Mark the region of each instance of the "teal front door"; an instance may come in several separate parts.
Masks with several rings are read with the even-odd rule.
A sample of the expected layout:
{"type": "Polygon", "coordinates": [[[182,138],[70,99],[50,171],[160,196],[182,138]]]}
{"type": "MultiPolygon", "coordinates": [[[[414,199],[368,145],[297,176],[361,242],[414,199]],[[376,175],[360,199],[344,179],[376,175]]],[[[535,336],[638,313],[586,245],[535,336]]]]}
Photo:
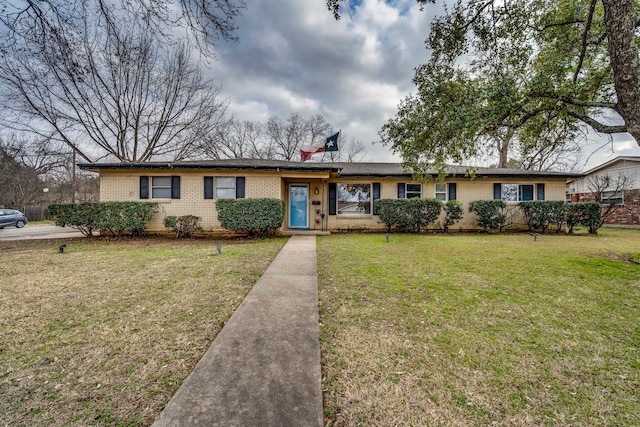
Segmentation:
{"type": "Polygon", "coordinates": [[[308,209],[309,195],[308,193],[309,189],[307,184],[289,184],[289,228],[309,228],[309,218],[308,209]]]}

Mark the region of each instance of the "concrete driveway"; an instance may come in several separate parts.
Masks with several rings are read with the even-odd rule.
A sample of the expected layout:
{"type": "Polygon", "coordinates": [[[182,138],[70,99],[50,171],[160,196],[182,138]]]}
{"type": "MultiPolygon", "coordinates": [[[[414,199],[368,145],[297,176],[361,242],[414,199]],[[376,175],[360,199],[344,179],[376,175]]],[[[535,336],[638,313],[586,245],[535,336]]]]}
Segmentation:
{"type": "Polygon", "coordinates": [[[83,237],[82,233],[72,228],[53,226],[45,226],[41,225],[35,226],[31,226],[28,224],[23,228],[19,229],[14,227],[7,227],[3,229],[0,229],[0,241],[7,240],[17,240],[40,239],[49,239],[75,237],[83,237]]]}

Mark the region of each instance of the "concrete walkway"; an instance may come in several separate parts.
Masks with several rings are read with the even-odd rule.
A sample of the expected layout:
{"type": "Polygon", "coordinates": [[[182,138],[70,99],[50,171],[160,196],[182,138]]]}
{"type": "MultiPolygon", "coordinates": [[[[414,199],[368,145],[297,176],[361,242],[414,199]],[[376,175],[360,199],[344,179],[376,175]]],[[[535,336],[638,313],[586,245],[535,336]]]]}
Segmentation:
{"type": "Polygon", "coordinates": [[[318,310],[316,241],[314,236],[292,236],[264,274],[258,281],[216,338],[211,346],[160,415],[154,426],[323,426],[318,310]]]}

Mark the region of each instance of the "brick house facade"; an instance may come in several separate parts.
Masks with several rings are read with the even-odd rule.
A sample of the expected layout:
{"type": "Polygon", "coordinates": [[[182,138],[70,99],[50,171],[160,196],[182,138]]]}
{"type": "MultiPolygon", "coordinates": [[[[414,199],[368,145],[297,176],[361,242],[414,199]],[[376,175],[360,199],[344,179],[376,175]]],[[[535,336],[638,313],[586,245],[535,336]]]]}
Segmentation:
{"type": "MultiPolygon", "coordinates": [[[[618,225],[622,226],[629,225],[633,226],[640,225],[640,157],[634,156],[627,156],[616,158],[600,165],[584,173],[582,177],[570,180],[567,185],[567,202],[578,202],[590,200],[596,200],[606,205],[608,196],[615,196],[615,207],[605,221],[605,225],[618,225]],[[614,182],[622,177],[626,184],[620,194],[613,195],[604,190],[604,200],[598,200],[597,194],[593,192],[594,187],[593,180],[608,176],[614,182]]],[[[603,212],[608,208],[603,207],[603,212]]]]}
{"type": "Polygon", "coordinates": [[[168,215],[195,215],[200,217],[203,228],[210,233],[221,230],[215,207],[217,198],[277,198],[283,200],[286,206],[283,230],[347,231],[352,230],[385,230],[384,225],[374,211],[374,200],[382,198],[435,198],[445,201],[455,199],[462,203],[465,213],[463,220],[451,229],[476,230],[475,215],[468,213],[469,202],[482,199],[507,198],[509,204],[516,206],[520,200],[565,200],[567,179],[575,179],[579,175],[553,172],[542,172],[494,168],[477,168],[471,178],[466,167],[449,167],[442,182],[434,170],[431,180],[421,182],[414,180],[411,172],[404,170],[400,163],[335,163],[295,162],[249,159],[230,159],[225,160],[186,162],[121,163],[79,164],[81,169],[100,173],[100,201],[158,201],[160,209],[148,226],[149,231],[164,231],[163,218],[168,215]]]}

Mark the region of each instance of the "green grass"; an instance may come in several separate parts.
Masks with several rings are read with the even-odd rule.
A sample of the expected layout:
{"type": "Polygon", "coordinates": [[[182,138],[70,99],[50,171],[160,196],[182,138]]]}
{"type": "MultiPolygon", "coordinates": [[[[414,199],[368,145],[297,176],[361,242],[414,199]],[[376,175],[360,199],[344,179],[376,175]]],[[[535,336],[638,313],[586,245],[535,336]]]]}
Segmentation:
{"type": "Polygon", "coordinates": [[[392,235],[388,244],[382,235],[336,235],[318,238],[320,299],[325,413],[327,424],[339,426],[376,425],[637,425],[640,408],[640,266],[636,263],[640,249],[639,231],[605,229],[597,236],[544,235],[535,241],[529,234],[503,235],[464,234],[454,235],[392,235]]]}
{"type": "Polygon", "coordinates": [[[0,267],[0,425],[33,426],[91,425],[132,426],[150,425],[201,357],[225,323],[286,241],[282,239],[254,241],[222,241],[222,255],[217,254],[214,242],[206,240],[181,240],[156,238],[112,241],[104,239],[70,239],[64,255],[58,253],[59,242],[46,241],[0,242],[1,259],[0,267]]]}

